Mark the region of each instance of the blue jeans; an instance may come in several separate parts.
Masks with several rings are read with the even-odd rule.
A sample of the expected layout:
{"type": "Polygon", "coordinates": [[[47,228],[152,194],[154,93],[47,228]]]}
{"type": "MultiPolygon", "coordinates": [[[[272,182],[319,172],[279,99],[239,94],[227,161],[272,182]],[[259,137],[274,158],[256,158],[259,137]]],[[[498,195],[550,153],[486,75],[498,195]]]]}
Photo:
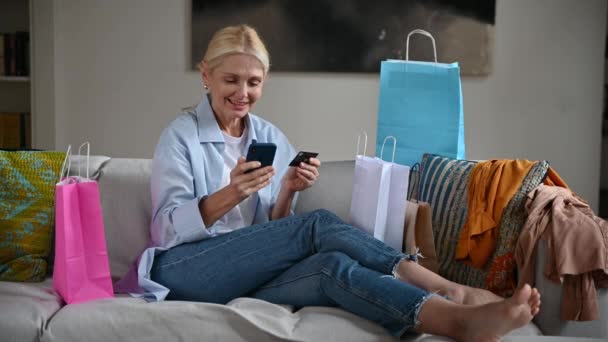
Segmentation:
{"type": "Polygon", "coordinates": [[[336,306],[379,324],[396,337],[417,324],[417,315],[424,302],[430,297],[428,292],[396,279],[392,274],[397,263],[408,256],[396,251],[362,231],[343,222],[335,215],[325,210],[318,210],[307,214],[290,217],[244,228],[224,235],[178,246],[156,256],[151,273],[152,279],[170,289],[167,299],[208,302],[224,304],[238,297],[248,296],[279,304],[289,304],[297,307],[310,306],[336,306]]]}

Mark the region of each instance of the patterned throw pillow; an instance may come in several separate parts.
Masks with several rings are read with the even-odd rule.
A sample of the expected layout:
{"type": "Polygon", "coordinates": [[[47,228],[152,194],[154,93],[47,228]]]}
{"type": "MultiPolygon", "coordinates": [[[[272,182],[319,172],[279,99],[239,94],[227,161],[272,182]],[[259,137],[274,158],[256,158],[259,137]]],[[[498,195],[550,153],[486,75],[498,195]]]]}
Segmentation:
{"type": "Polygon", "coordinates": [[[66,154],[62,152],[14,152],[0,151],[0,280],[9,281],[41,281],[46,277],[49,253],[51,249],[54,220],[54,199],[55,185],[58,181],[61,166],[66,154]]]}
{"type": "Polygon", "coordinates": [[[496,249],[483,269],[477,269],[454,259],[461,230],[466,220],[468,201],[468,187],[470,174],[476,162],[464,160],[456,160],[435,155],[425,154],[422,163],[418,191],[418,199],[429,203],[432,209],[433,230],[439,265],[439,273],[446,278],[461,284],[487,289],[502,296],[510,296],[517,283],[515,277],[516,265],[513,253],[520,232],[526,218],[524,208],[525,200],[527,193],[542,183],[549,166],[546,161],[540,161],[535,164],[526,176],[517,192],[505,207],[500,223],[499,232],[496,249]]]}

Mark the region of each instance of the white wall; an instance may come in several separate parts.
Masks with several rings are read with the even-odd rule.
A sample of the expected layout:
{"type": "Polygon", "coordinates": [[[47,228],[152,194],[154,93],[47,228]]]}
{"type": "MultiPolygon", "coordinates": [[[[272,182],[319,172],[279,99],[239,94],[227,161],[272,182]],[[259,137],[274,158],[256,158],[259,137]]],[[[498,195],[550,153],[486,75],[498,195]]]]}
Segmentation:
{"type": "MultiPolygon", "coordinates": [[[[497,9],[493,71],[489,77],[477,79],[465,78],[463,84],[466,129],[467,157],[473,159],[502,158],[547,159],[579,195],[585,198],[597,209],[600,173],[601,118],[604,48],[607,6],[605,0],[497,0],[497,9]]],[[[93,153],[119,157],[150,157],[160,132],[182,107],[196,103],[201,96],[200,75],[189,70],[189,1],[141,0],[53,0],[51,30],[54,40],[53,79],[54,105],[43,99],[38,108],[48,108],[49,117],[37,119],[51,121],[56,125],[54,139],[41,139],[39,147],[64,148],[69,143],[76,144],[85,139],[92,141],[93,153]]],[[[365,128],[370,134],[370,141],[375,141],[376,118],[379,75],[287,73],[272,73],[256,112],[280,126],[298,148],[320,151],[322,160],[353,159],[357,132],[365,128]]],[[[46,135],[40,128],[35,134],[46,135]]]]}
{"type": "Polygon", "coordinates": [[[55,149],[55,137],[63,133],[57,132],[56,121],[64,117],[55,114],[55,87],[54,83],[55,77],[54,40],[54,1],[31,0],[30,16],[31,76],[31,95],[32,101],[31,105],[32,121],[32,146],[45,149],[55,149]]]}

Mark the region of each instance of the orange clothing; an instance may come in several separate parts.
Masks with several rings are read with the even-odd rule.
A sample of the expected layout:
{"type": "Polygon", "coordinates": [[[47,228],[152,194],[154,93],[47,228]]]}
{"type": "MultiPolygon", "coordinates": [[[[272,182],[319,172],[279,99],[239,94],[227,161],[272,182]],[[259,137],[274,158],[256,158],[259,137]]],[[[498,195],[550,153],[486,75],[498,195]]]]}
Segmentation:
{"type": "Polygon", "coordinates": [[[568,186],[557,173],[558,172],[554,171],[550,166],[547,172],[547,174],[543,182],[545,185],[552,186],[556,186],[568,189],[569,188],[568,186]]]}
{"type": "MultiPolygon", "coordinates": [[[[468,207],[467,218],[460,234],[455,257],[460,260],[476,268],[483,268],[495,249],[499,233],[499,227],[503,211],[520,187],[524,179],[536,162],[526,160],[492,160],[478,163],[471,172],[468,190],[468,207]]],[[[564,181],[550,167],[545,180],[547,184],[567,187],[564,181]]]]}
{"type": "Polygon", "coordinates": [[[535,163],[525,160],[491,160],[476,164],[471,172],[468,190],[468,209],[466,221],[461,231],[456,252],[456,259],[460,260],[477,268],[482,268],[485,264],[495,249],[498,233],[498,228],[503,210],[520,186],[524,178],[535,163]]]}
{"type": "Polygon", "coordinates": [[[519,286],[527,283],[534,286],[536,249],[539,240],[546,240],[546,247],[544,275],[555,283],[563,283],[561,306],[561,319],[566,320],[576,320],[583,321],[599,319],[599,308],[596,288],[608,288],[608,222],[596,216],[587,204],[568,189],[540,185],[528,194],[525,207],[528,217],[519,237],[515,250],[515,258],[519,272],[519,286]]]}

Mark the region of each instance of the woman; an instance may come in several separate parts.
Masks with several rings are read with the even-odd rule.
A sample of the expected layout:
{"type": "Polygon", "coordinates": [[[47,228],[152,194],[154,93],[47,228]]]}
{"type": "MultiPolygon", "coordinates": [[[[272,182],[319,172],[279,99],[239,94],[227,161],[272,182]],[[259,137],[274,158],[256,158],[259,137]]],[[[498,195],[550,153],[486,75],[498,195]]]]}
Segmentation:
{"type": "Polygon", "coordinates": [[[139,262],[139,284],[150,298],[226,303],[236,297],[249,296],[279,304],[337,306],[378,323],[397,336],[409,329],[470,341],[496,339],[513,329],[528,323],[539,310],[540,294],[528,286],[518,290],[512,298],[503,300],[486,291],[455,284],[417,265],[415,256],[404,255],[342,221],[330,212],[322,210],[299,216],[291,215],[297,193],[313,185],[319,175],[320,160],[314,158],[296,167],[287,166],[295,151],[281,131],[268,122],[250,113],[251,107],[260,99],[269,68],[268,53],[256,32],[247,25],[223,28],[213,36],[201,64],[203,84],[208,93],[195,109],[184,112],[165,129],[155,152],[151,179],[153,210],[151,230],[153,247],[145,251],[139,262]],[[273,166],[259,168],[259,162],[245,162],[243,156],[252,140],[275,143],[278,148],[273,166]]]}

